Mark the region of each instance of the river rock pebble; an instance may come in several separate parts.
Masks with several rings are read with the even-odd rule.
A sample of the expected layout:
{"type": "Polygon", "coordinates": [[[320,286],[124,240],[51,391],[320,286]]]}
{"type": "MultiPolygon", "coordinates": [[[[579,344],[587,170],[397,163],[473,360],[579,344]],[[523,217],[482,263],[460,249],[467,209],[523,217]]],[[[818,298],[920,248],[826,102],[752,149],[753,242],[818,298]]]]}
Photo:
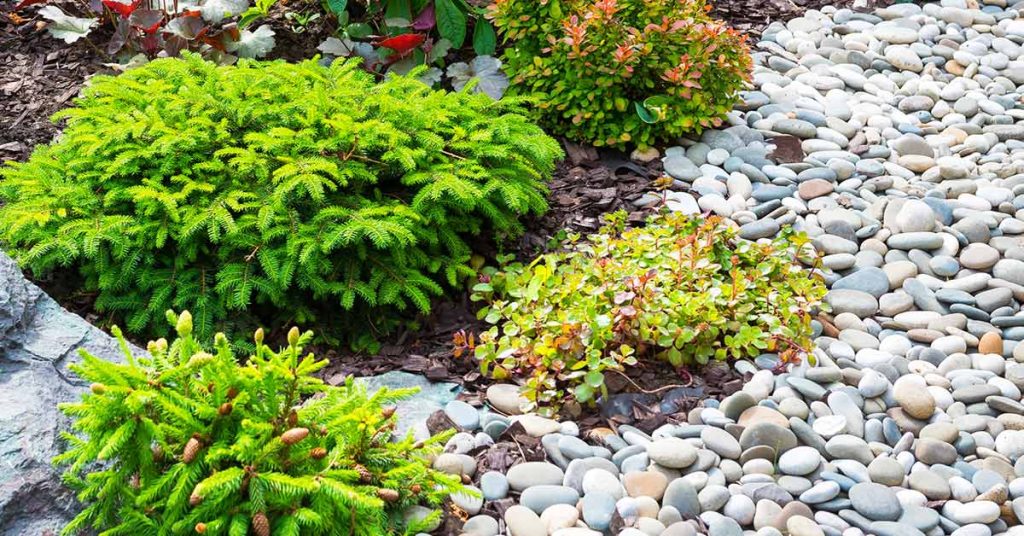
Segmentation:
{"type": "MultiPolygon", "coordinates": [[[[807,234],[822,259],[813,272],[827,283],[826,310],[816,317],[814,358],[784,364],[768,353],[734,366],[749,377],[742,389],[718,402],[710,399],[652,430],[625,425],[580,435],[578,425],[517,413],[527,405],[512,387],[491,387],[486,402],[541,441],[547,461],[516,462],[504,471],[507,488],[488,471],[473,482],[485,492],[484,512],[503,512],[501,530],[511,536],[695,536],[820,536],[1024,536],[1024,311],[1024,0],[943,0],[858,10],[830,7],[768,26],[754,49],[753,87],[722,127],[662,151],[665,172],[673,179],[668,191],[641,200],[689,214],[711,211],[730,219],[744,240],[769,240],[788,224],[807,234]],[[796,138],[797,149],[777,153],[775,139],[796,138]],[[489,508],[496,501],[530,502],[509,507],[489,508]]],[[[451,419],[468,431],[489,426],[457,403],[448,408],[451,419]]],[[[469,476],[456,458],[445,458],[444,465],[469,476]]]]}

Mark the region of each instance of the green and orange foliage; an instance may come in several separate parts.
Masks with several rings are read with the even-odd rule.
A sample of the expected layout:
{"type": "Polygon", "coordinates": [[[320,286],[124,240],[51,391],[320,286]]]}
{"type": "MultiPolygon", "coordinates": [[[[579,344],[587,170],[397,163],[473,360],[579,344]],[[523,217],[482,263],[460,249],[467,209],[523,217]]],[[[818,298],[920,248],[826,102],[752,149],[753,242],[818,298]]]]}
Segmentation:
{"type": "Polygon", "coordinates": [[[653,216],[643,228],[625,229],[625,214],[610,215],[608,227],[582,241],[571,236],[562,251],[546,254],[527,264],[513,263],[492,271],[474,289],[474,299],[487,302],[478,315],[494,326],[473,341],[463,336],[461,351],[472,345],[483,372],[497,379],[524,378],[524,395],[543,411],[551,411],[570,396],[583,404],[607,393],[605,374],[611,371],[623,372],[643,359],[662,359],[676,367],[752,357],[765,352],[778,352],[783,359],[792,360],[806,354],[812,343],[812,314],[827,291],[822,281],[796,263],[797,257],[810,262],[814,254],[805,235],[787,228],[771,241],[753,242],[736,238],[736,231],[719,218],[691,219],[675,214],[653,216]]]}
{"type": "Polygon", "coordinates": [[[623,147],[630,143],[643,147],[718,125],[736,101],[737,93],[747,82],[752,65],[745,36],[710,18],[706,1],[697,0],[496,0],[489,13],[507,45],[503,57],[512,77],[512,91],[535,96],[546,126],[551,132],[598,145],[623,147]]]}
{"type": "Polygon", "coordinates": [[[395,403],[416,390],[380,390],[371,394],[350,378],[341,386],[327,385],[315,374],[328,363],[301,352],[313,335],[291,328],[284,348],[276,352],[263,343],[262,330],[255,332],[255,351],[240,363],[223,334],[216,335],[212,349],[199,343],[193,332],[193,319],[187,311],[178,316],[168,312],[168,318],[176,327],[178,338],[169,344],[164,338],[148,344],[148,354],[133,354],[116,327],[125,355],[124,363],[113,363],[87,354],[70,369],[92,386],[78,402],[60,405],[63,412],[73,418],[72,432],[62,433],[69,447],[53,461],[64,468],[63,481],[76,491],[85,508],[61,532],[69,536],[85,531],[114,534],[299,536],[319,535],[384,536],[434,530],[440,520],[441,511],[416,516],[420,506],[438,508],[451,492],[474,493],[461,485],[461,478],[432,470],[429,464],[452,432],[421,441],[395,434],[395,403]]]}

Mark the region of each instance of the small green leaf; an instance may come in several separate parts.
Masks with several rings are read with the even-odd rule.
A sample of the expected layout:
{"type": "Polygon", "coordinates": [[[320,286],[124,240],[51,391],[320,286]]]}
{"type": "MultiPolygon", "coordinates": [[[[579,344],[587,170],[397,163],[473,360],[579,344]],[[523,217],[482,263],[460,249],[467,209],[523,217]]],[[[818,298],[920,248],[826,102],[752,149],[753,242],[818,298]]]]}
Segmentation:
{"type": "Polygon", "coordinates": [[[497,311],[492,310],[485,316],[484,320],[489,323],[496,324],[501,318],[501,314],[497,311]]]}
{"type": "Polygon", "coordinates": [[[588,372],[585,376],[585,382],[592,387],[596,389],[600,387],[604,384],[604,374],[597,370],[593,370],[588,372]]]}
{"type": "Polygon", "coordinates": [[[587,384],[580,384],[575,387],[574,391],[576,399],[581,402],[588,402],[593,399],[594,392],[594,388],[587,384]]]}
{"type": "Polygon", "coordinates": [[[562,18],[562,12],[560,2],[559,0],[553,0],[550,5],[550,14],[552,18],[557,20],[562,18]]]}

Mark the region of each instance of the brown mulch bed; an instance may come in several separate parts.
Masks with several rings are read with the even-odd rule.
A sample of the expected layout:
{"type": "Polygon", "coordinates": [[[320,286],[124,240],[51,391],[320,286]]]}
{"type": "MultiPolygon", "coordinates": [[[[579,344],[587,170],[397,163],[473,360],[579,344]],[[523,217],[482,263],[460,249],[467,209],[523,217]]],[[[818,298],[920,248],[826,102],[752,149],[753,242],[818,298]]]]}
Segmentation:
{"type": "Polygon", "coordinates": [[[747,33],[754,39],[761,34],[762,30],[772,22],[779,20],[783,21],[800,16],[808,9],[818,9],[828,6],[834,6],[838,8],[853,6],[854,0],[712,0],[713,6],[712,15],[717,18],[728,21],[732,27],[747,33]]]}
{"type": "Polygon", "coordinates": [[[85,40],[70,45],[49,36],[47,32],[37,30],[32,19],[17,24],[0,8],[0,99],[0,162],[8,160],[25,160],[35,145],[48,142],[57,134],[59,128],[48,120],[52,114],[67,105],[77,94],[86,77],[102,69],[97,56],[85,40]]]}

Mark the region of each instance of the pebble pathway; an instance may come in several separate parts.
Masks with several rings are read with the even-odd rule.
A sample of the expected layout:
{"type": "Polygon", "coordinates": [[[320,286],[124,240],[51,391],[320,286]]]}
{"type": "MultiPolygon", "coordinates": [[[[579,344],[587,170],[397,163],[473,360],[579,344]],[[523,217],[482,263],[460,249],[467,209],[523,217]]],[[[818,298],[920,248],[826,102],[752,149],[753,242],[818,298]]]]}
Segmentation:
{"type": "MultiPolygon", "coordinates": [[[[1024,174],[1024,0],[947,0],[921,5],[901,4],[864,14],[832,8],[769,27],[755,48],[754,84],[724,129],[706,132],[698,142],[665,150],[664,167],[677,184],[671,192],[648,194],[643,203],[665,202],[670,209],[693,214],[711,212],[733,220],[747,240],[771,237],[785,224],[807,231],[822,254],[834,321],[818,327],[816,367],[803,363],[775,376],[776,357],[768,354],[735,366],[753,377],[740,392],[690,412],[687,423],[665,425],[649,435],[629,426],[597,431],[584,442],[576,425],[535,416],[480,415],[461,401],[448,404],[447,414],[468,432],[455,436],[434,466],[473,477],[485,498],[455,497],[455,503],[472,516],[462,529],[465,536],[689,536],[700,533],[715,536],[919,536],[1024,536],[1024,343],[1024,174]],[[476,461],[465,453],[487,444],[514,420],[541,440],[548,461],[521,463],[502,473],[474,474],[476,461]],[[806,156],[794,164],[773,160],[771,139],[780,135],[796,137],[806,156]],[[479,514],[485,501],[517,498],[500,520],[479,514]]],[[[517,413],[515,387],[495,386],[487,393],[490,404],[507,413],[517,413]]]]}

